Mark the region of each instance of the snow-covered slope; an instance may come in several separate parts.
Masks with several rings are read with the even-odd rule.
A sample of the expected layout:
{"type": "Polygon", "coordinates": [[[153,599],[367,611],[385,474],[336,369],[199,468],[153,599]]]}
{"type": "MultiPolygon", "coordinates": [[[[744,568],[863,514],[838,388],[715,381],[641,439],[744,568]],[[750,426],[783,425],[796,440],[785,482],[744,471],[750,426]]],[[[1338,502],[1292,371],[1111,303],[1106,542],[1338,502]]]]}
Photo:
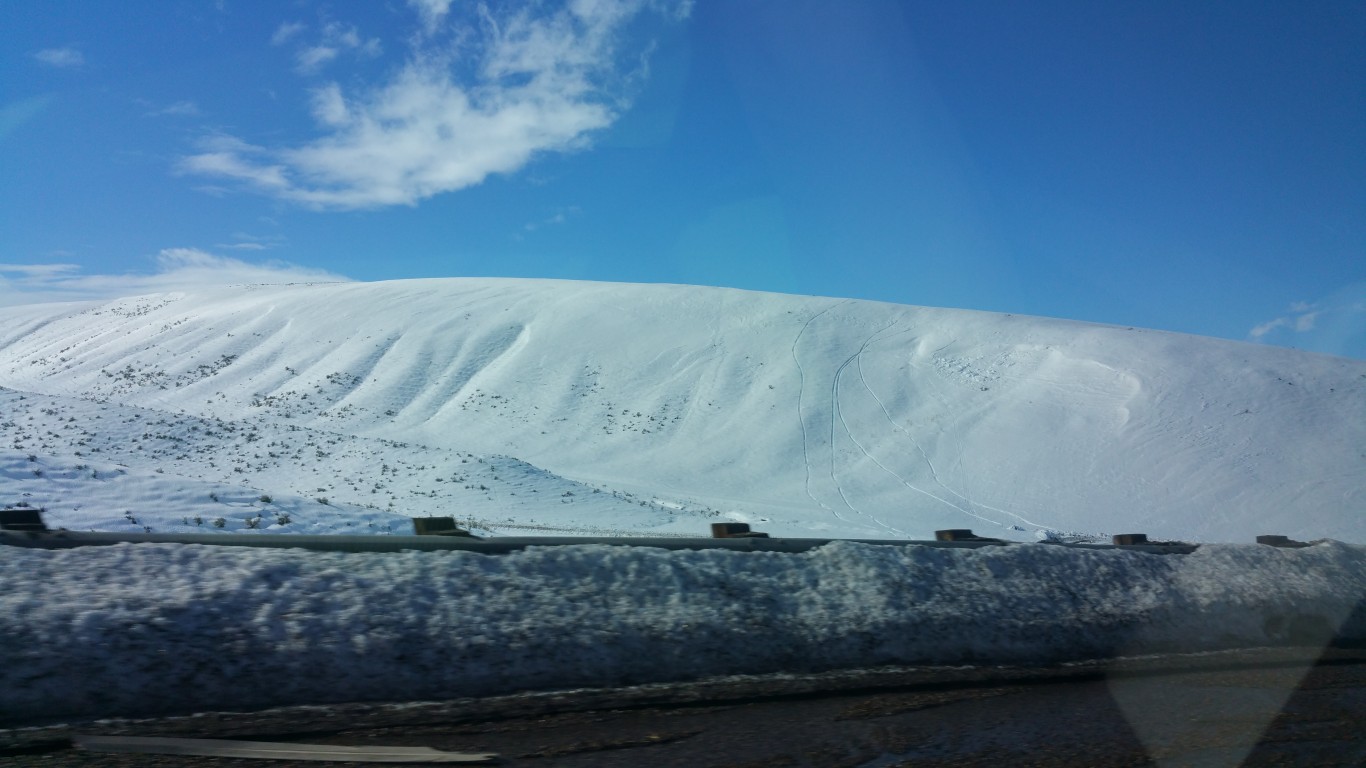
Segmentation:
{"type": "Polygon", "coordinates": [[[0,502],[47,506],[52,523],[74,527],[180,529],[223,516],[226,529],[295,530],[397,529],[408,515],[452,514],[490,531],[565,530],[701,533],[711,519],[741,519],[777,535],[926,537],[936,528],[969,527],[987,535],[1026,539],[1044,531],[1102,534],[1140,530],[1160,538],[1242,542],[1261,532],[1366,542],[1366,363],[1213,339],[1039,318],[695,287],[519,280],[457,279],[223,288],[90,304],[0,308],[0,502]],[[141,480],[112,495],[100,461],[141,480]]]}

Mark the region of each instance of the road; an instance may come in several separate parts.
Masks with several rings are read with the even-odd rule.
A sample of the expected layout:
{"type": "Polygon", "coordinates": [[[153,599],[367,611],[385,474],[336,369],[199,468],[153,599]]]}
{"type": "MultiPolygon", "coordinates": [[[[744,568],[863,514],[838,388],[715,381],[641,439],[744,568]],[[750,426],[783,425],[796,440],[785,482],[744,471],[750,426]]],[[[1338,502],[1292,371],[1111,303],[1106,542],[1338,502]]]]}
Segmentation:
{"type": "Polygon", "coordinates": [[[606,690],[525,694],[487,699],[393,705],[356,704],[118,722],[111,721],[0,731],[0,763],[15,766],[148,766],[191,767],[344,765],[333,763],[94,753],[72,747],[73,734],[150,735],[345,745],[428,746],[443,750],[499,753],[499,765],[524,767],[775,768],[911,768],[962,766],[1339,766],[1366,766],[1366,649],[1276,649],[1151,657],[1039,668],[890,668],[805,675],[772,675],[606,690]]]}

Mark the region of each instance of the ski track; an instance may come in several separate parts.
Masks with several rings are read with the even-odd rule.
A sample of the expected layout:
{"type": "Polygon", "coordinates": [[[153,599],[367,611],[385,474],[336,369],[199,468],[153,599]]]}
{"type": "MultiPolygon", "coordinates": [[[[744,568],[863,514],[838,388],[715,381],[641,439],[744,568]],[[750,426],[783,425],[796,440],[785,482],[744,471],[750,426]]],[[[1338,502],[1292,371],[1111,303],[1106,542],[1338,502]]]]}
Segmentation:
{"type": "Polygon", "coordinates": [[[811,466],[808,433],[802,411],[802,407],[805,391],[805,375],[797,351],[800,340],[807,330],[817,318],[850,301],[846,299],[831,305],[808,318],[794,339],[790,349],[799,374],[799,389],[797,401],[797,414],[802,435],[802,443],[805,474],[804,489],[806,493],[820,508],[825,510],[841,521],[848,522],[838,511],[825,504],[811,492],[811,466]]]}
{"type": "MultiPolygon", "coordinates": [[[[1014,512],[976,501],[945,484],[935,470],[934,474],[936,482],[947,491],[960,498],[971,507],[980,508],[1005,515],[1037,529],[1052,529],[1052,527],[1034,522],[1014,512]]],[[[946,399],[931,385],[929,392],[940,404],[941,408],[951,414],[953,426],[958,424],[957,414],[950,408],[946,399]]],[[[953,438],[956,451],[955,466],[961,470],[962,466],[962,458],[965,452],[955,430],[949,431],[953,438]]],[[[952,505],[971,516],[999,527],[1009,527],[1004,523],[984,517],[966,509],[952,505]]],[[[932,355],[954,345],[956,340],[948,343],[935,350],[932,355]]],[[[905,433],[903,429],[893,421],[893,425],[905,433]]],[[[925,381],[932,381],[932,376],[925,376],[925,381]]],[[[911,361],[913,367],[921,368],[911,361]]],[[[941,428],[941,434],[945,431],[941,428]]]]}
{"type": "MultiPolygon", "coordinates": [[[[944,482],[937,469],[926,454],[926,463],[936,484],[952,495],[960,499],[967,505],[966,509],[953,505],[961,511],[977,519],[981,519],[1001,527],[1005,527],[1002,523],[982,517],[972,510],[977,507],[984,507],[1014,517],[1013,513],[978,503],[973,499],[970,486],[966,488],[963,494],[944,482]]],[[[954,424],[958,424],[958,418],[956,413],[936,389],[928,393],[939,402],[941,409],[950,414],[954,424]]],[[[961,470],[962,464],[962,458],[965,452],[955,431],[952,435],[954,441],[955,453],[954,466],[961,470]]],[[[884,413],[894,426],[909,436],[909,432],[903,429],[893,421],[884,407],[884,413]]],[[[938,348],[932,355],[952,346],[956,343],[956,339],[938,348]]]]}
{"type": "MultiPolygon", "coordinates": [[[[997,527],[1010,527],[1003,523],[975,512],[972,507],[981,507],[1010,517],[1037,528],[1044,527],[1011,512],[975,502],[944,483],[921,445],[908,431],[894,421],[882,400],[867,382],[862,370],[862,358],[870,346],[877,342],[910,331],[882,335],[899,323],[898,318],[869,335],[856,352],[844,360],[836,370],[831,383],[831,419],[829,431],[829,477],[843,505],[851,512],[867,519],[890,532],[901,535],[908,534],[876,516],[865,512],[853,504],[838,478],[836,440],[837,423],[857,449],[878,467],[910,490],[928,497],[972,518],[997,527]],[[891,426],[908,437],[924,460],[936,484],[945,491],[961,500],[961,504],[914,484],[879,460],[856,437],[844,417],[840,399],[840,381],[852,362],[864,388],[873,397],[891,426]]],[[[793,355],[801,376],[799,391],[799,414],[803,435],[803,450],[806,467],[806,492],[821,508],[830,512],[839,520],[849,522],[848,518],[816,497],[810,490],[811,467],[806,424],[800,413],[805,377],[796,353],[797,344],[810,325],[822,315],[839,305],[835,305],[810,318],[794,340],[793,355]]],[[[932,393],[946,411],[948,405],[937,392],[932,393]]],[[[956,442],[959,463],[963,453],[962,444],[956,442]]],[[[951,342],[940,349],[953,346],[951,342]]]]}
{"type": "MultiPolygon", "coordinates": [[[[909,489],[922,494],[942,503],[957,511],[988,523],[1000,526],[997,522],[976,514],[951,501],[911,483],[899,474],[882,463],[865,448],[849,430],[846,423],[846,433],[863,454],[877,466],[900,482],[909,489]]],[[[940,482],[928,457],[915,439],[905,430],[900,428],[890,416],[883,402],[867,383],[862,372],[862,356],[876,339],[879,332],[869,338],[852,359],[856,364],[856,368],[864,387],[879,405],[891,425],[909,437],[926,462],[936,482],[945,490],[959,498],[963,497],[940,482]]],[[[886,326],[882,331],[894,326],[895,322],[886,326]]],[[[972,503],[964,499],[964,503],[972,503]]]]}
{"type": "Polygon", "coordinates": [[[880,467],[881,463],[871,456],[853,434],[843,415],[840,400],[839,386],[841,378],[850,363],[860,358],[867,346],[880,334],[895,325],[898,321],[894,320],[866,338],[856,352],[848,358],[837,368],[832,381],[832,408],[830,434],[830,472],[831,478],[844,504],[857,514],[867,517],[878,525],[896,534],[907,535],[906,532],[889,525],[877,517],[863,512],[852,505],[836,475],[835,424],[837,419],[846,435],[862,453],[880,467]]]}
{"type": "MultiPolygon", "coordinates": [[[[911,331],[910,329],[872,340],[860,351],[856,365],[862,385],[878,404],[884,416],[892,427],[910,440],[922,458],[935,484],[967,505],[967,508],[917,486],[883,464],[875,457],[864,451],[870,460],[910,489],[934,499],[966,515],[1000,527],[1006,527],[1004,524],[975,513],[972,508],[978,507],[1006,515],[1026,524],[1040,528],[1046,528],[1012,512],[975,501],[967,494],[961,493],[944,483],[932,461],[919,442],[909,431],[896,422],[886,407],[885,403],[867,381],[862,369],[862,356],[872,344],[911,331]]],[[[938,393],[934,391],[933,395],[945,409],[947,405],[938,393]]],[[[964,451],[954,435],[960,461],[964,451]]],[[[951,346],[952,342],[939,349],[951,346]]]]}

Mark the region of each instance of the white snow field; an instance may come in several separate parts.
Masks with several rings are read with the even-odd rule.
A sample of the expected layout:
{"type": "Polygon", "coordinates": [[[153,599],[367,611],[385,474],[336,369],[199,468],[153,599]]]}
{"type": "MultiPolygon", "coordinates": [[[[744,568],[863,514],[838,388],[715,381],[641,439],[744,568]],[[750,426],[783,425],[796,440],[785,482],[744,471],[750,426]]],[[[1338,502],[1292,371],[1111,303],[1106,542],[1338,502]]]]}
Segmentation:
{"type": "Polygon", "coordinates": [[[454,279],[269,286],[255,285],[91,303],[0,308],[0,503],[45,506],[50,524],[82,529],[171,531],[209,528],[220,517],[226,529],[302,531],[406,530],[406,516],[453,515],[484,533],[702,534],[710,520],[737,520],[782,536],[926,538],[940,528],[971,528],[984,535],[1028,541],[1049,531],[1098,537],[1137,530],[1158,539],[1247,542],[1261,532],[1366,543],[1366,362],[1163,332],[1007,315],[697,287],[530,280],[454,279]]]}
{"type": "Polygon", "coordinates": [[[937,528],[965,528],[1003,539],[1097,539],[1124,532],[1209,544],[1186,556],[1039,545],[960,550],[837,543],[802,554],[687,551],[584,545],[489,556],[460,552],[352,554],[138,543],[60,551],[0,548],[0,722],[364,699],[442,698],[519,690],[882,664],[1050,662],[1116,654],[1323,642],[1334,633],[1366,640],[1366,362],[1233,342],[1040,318],[696,287],[486,279],[238,286],[93,303],[0,308],[0,505],[40,507],[49,526],[107,531],[410,534],[410,516],[451,515],[481,535],[704,535],[710,521],[740,521],[777,536],[930,539],[937,528]],[[1268,532],[1320,543],[1293,551],[1249,543],[1268,532]]]}

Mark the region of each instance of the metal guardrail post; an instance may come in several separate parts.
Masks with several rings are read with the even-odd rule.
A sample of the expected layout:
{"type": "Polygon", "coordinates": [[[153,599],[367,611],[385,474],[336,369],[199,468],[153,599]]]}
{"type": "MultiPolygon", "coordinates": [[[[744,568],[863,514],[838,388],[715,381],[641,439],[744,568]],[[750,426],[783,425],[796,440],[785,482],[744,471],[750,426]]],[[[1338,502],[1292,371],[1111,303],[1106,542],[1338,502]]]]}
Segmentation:
{"type": "Polygon", "coordinates": [[[42,520],[40,510],[32,508],[12,508],[0,510],[0,530],[23,531],[45,531],[49,530],[42,520]]]}
{"type": "MultiPolygon", "coordinates": [[[[947,529],[936,532],[936,540],[772,538],[766,533],[754,532],[744,523],[713,523],[712,538],[666,537],[477,537],[457,527],[450,517],[413,518],[415,535],[348,535],[340,534],[150,533],[84,532],[48,529],[42,522],[40,509],[23,508],[4,510],[0,518],[0,545],[50,549],[134,543],[166,543],[267,548],[294,548],[321,551],[364,552],[435,551],[460,550],[493,555],[519,551],[529,547],[583,545],[637,546],[677,550],[717,549],[789,553],[804,552],[838,541],[857,544],[973,549],[990,546],[1030,546],[1022,543],[975,535],[970,529],[947,529]]],[[[1115,536],[1115,544],[1063,543],[1049,545],[1082,549],[1109,549],[1123,546],[1130,551],[1158,554],[1187,554],[1199,548],[1198,544],[1150,541],[1142,534],[1115,536]]],[[[1284,537],[1258,537],[1261,544],[1284,537]]],[[[1280,546],[1310,546],[1299,542],[1288,542],[1280,546]]]]}
{"type": "Polygon", "coordinates": [[[943,529],[935,531],[935,541],[945,542],[1009,543],[1001,539],[978,536],[970,529],[943,529]]]}
{"type": "Polygon", "coordinates": [[[470,537],[474,538],[473,534],[457,526],[454,519],[450,517],[426,517],[424,518],[411,518],[414,528],[415,535],[437,535],[470,537]]]}
{"type": "Polygon", "coordinates": [[[768,538],[768,533],[753,532],[748,524],[744,523],[713,523],[711,526],[712,538],[768,538]]]}
{"type": "Polygon", "coordinates": [[[1293,540],[1286,536],[1282,535],[1258,535],[1256,538],[1256,543],[1281,548],[1302,548],[1312,546],[1310,543],[1293,540]]]}

